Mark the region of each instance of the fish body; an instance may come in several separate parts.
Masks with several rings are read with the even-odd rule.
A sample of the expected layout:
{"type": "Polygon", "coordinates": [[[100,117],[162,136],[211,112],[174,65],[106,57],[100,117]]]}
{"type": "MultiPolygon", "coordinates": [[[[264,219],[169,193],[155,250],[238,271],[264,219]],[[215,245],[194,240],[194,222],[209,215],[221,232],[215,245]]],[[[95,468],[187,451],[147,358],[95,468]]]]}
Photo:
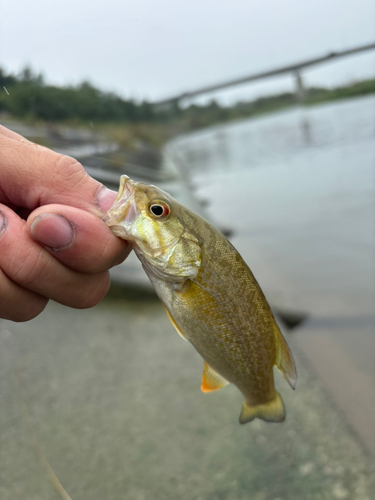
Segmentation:
{"type": "Polygon", "coordinates": [[[285,418],[285,411],[280,395],[274,388],[273,366],[277,366],[291,386],[295,387],[296,373],[292,355],[277,325],[264,295],[251,271],[233,245],[216,229],[204,219],[179,203],[157,187],[131,181],[127,176],[122,176],[118,195],[116,201],[103,219],[115,234],[130,241],[163,304],[169,319],[182,337],[190,342],[204,359],[204,369],[201,388],[204,392],[210,392],[232,382],[245,395],[239,422],[245,423],[257,417],[267,421],[282,422],[285,418]]]}

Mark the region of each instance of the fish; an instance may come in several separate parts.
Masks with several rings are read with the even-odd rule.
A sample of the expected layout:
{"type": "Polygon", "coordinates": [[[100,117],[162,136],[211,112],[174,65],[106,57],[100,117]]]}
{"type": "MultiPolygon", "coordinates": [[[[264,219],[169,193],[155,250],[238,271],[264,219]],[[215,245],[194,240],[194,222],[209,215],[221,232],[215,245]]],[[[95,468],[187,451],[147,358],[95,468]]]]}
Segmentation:
{"type": "Polygon", "coordinates": [[[239,420],[243,424],[258,418],[268,422],[281,422],[285,420],[285,409],[281,396],[275,389],[273,369],[275,365],[294,390],[296,381],[296,369],[292,355],[261,289],[250,269],[238,252],[223,234],[202,217],[184,206],[158,187],[131,180],[128,176],[122,175],[116,200],[103,218],[115,235],[130,242],[163,305],[169,319],[180,336],[191,343],[204,360],[201,390],[208,393],[232,383],[240,390],[244,398],[239,420]]]}

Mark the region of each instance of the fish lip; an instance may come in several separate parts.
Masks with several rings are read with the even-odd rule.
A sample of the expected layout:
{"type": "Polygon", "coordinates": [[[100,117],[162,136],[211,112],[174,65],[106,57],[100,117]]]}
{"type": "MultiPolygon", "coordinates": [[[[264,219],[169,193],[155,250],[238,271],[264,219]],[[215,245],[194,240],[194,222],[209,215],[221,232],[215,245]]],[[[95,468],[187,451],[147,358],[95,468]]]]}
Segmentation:
{"type": "Polygon", "coordinates": [[[114,204],[118,203],[121,201],[126,201],[134,192],[135,185],[136,183],[130,179],[127,175],[122,175],[120,179],[120,184],[118,193],[115,201],[114,204]]]}
{"type": "Polygon", "coordinates": [[[120,232],[127,231],[137,216],[139,211],[134,200],[135,188],[135,184],[127,175],[121,176],[119,191],[117,197],[112,206],[101,219],[110,227],[121,226],[122,231],[120,232]]]}

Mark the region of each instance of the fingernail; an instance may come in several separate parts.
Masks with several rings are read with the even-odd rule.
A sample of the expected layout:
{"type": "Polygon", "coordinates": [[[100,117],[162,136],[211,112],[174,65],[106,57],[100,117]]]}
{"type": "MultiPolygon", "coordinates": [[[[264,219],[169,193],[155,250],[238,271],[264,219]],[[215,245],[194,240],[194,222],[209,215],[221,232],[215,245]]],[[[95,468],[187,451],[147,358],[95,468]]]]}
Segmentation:
{"type": "Polygon", "coordinates": [[[6,218],[4,214],[0,211],[0,235],[5,231],[6,225],[6,218]]]}
{"type": "Polygon", "coordinates": [[[107,212],[111,207],[116,198],[117,194],[116,192],[109,189],[104,186],[102,186],[99,190],[97,194],[96,204],[103,213],[107,212]]]}
{"type": "Polygon", "coordinates": [[[75,226],[64,217],[58,214],[42,214],[34,219],[30,227],[31,236],[39,243],[55,251],[67,249],[71,246],[75,238],[75,226]]]}

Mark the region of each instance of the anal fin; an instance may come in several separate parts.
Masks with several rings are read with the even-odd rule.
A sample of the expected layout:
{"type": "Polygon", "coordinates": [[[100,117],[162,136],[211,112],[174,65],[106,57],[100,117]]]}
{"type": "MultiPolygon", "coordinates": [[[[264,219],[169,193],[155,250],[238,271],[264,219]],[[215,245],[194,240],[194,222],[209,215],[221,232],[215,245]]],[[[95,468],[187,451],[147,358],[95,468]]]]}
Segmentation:
{"type": "Polygon", "coordinates": [[[183,340],[188,341],[177,324],[176,323],[173,317],[164,304],[162,303],[163,306],[167,315],[167,316],[171,323],[173,325],[177,332],[183,340]]]}
{"type": "Polygon", "coordinates": [[[275,364],[284,377],[292,388],[295,389],[296,380],[297,376],[296,370],[293,358],[289,348],[286,341],[277,326],[275,329],[276,351],[276,360],[275,364]]]}
{"type": "Polygon", "coordinates": [[[223,377],[214,370],[204,361],[204,369],[202,378],[201,389],[204,392],[211,392],[220,389],[230,383],[223,377]]]}

